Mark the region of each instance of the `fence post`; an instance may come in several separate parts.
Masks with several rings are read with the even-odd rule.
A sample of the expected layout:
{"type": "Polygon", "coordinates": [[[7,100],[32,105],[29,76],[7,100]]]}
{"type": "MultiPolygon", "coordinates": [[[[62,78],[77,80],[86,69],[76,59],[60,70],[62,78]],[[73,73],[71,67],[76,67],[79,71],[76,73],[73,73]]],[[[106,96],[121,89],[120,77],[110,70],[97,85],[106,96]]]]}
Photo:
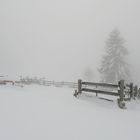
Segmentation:
{"type": "Polygon", "coordinates": [[[124,91],[125,85],[124,84],[124,80],[120,80],[119,84],[120,88],[120,101],[123,101],[124,99],[124,91]]]}
{"type": "Polygon", "coordinates": [[[139,87],[138,94],[138,99],[140,99],[140,89],[139,87]]]}
{"type": "Polygon", "coordinates": [[[134,92],[133,87],[133,83],[130,83],[130,100],[133,96],[134,92]]]}
{"type": "Polygon", "coordinates": [[[123,102],[124,100],[124,95],[125,97],[124,92],[125,85],[124,80],[120,80],[118,84],[120,89],[119,89],[118,93],[119,92],[120,99],[118,99],[118,104],[120,108],[124,109],[125,107],[125,103],[123,102]]]}
{"type": "Polygon", "coordinates": [[[80,78],[78,81],[78,90],[79,91],[75,90],[74,96],[77,97],[79,93],[80,95],[82,92],[82,80],[80,78]]]}
{"type": "MultiPolygon", "coordinates": [[[[97,98],[98,94],[96,91],[96,96],[97,98]]],[[[96,87],[97,89],[97,84],[96,87]]]]}
{"type": "Polygon", "coordinates": [[[78,94],[81,94],[82,92],[82,80],[80,78],[78,81],[78,94]]]}
{"type": "Polygon", "coordinates": [[[137,84],[134,88],[134,96],[137,97],[138,93],[138,88],[137,84]]]}

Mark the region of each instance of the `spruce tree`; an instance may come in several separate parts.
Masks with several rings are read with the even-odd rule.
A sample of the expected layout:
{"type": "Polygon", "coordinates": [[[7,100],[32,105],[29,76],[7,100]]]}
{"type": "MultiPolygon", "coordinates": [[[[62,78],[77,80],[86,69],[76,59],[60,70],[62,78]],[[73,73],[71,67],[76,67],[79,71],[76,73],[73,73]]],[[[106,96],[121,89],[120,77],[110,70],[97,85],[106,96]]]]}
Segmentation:
{"type": "Polygon", "coordinates": [[[128,65],[126,61],[126,57],[128,54],[128,52],[124,45],[124,40],[120,35],[120,33],[118,29],[116,29],[112,31],[109,36],[109,39],[107,40],[105,49],[106,53],[103,57],[101,65],[99,69],[99,71],[101,75],[101,80],[102,82],[111,83],[116,83],[120,80],[123,79],[128,82],[130,78],[129,66],[128,65]]]}

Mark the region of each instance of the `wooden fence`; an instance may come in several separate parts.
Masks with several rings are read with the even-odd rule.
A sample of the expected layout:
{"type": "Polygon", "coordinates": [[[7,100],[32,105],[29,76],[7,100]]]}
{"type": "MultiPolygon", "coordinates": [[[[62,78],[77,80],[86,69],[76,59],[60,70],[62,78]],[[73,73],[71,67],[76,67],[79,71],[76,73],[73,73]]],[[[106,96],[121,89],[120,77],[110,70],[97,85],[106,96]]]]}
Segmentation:
{"type": "Polygon", "coordinates": [[[126,85],[124,80],[120,80],[117,85],[113,84],[101,83],[83,82],[82,80],[78,80],[78,88],[79,89],[75,90],[74,96],[76,97],[81,94],[83,93],[81,92],[89,92],[96,93],[96,97],[99,94],[103,94],[107,95],[116,96],[118,97],[117,102],[118,100],[118,106],[123,109],[126,108],[125,105],[125,101],[130,101],[132,99],[140,98],[140,87],[139,89],[137,85],[135,87],[133,83],[127,84],[126,85]],[[94,89],[92,88],[95,87],[94,89]]]}
{"type": "Polygon", "coordinates": [[[33,84],[47,86],[63,87],[76,88],[78,87],[78,84],[74,82],[68,82],[60,81],[62,82],[57,81],[53,81],[55,80],[51,81],[37,79],[33,79],[30,78],[26,79],[20,79],[19,81],[5,80],[0,80],[0,84],[3,85],[12,84],[10,85],[22,86],[23,88],[23,85],[29,85],[33,84]]]}
{"type": "Polygon", "coordinates": [[[17,86],[23,87],[24,84],[37,84],[47,86],[64,87],[64,86],[76,89],[74,95],[76,97],[82,94],[82,92],[87,92],[96,93],[96,96],[98,96],[98,94],[102,94],[114,96],[118,97],[117,102],[118,100],[118,106],[123,109],[126,108],[125,105],[125,101],[131,101],[132,99],[137,100],[135,99],[140,99],[140,88],[137,87],[139,86],[132,84],[134,83],[126,84],[124,80],[120,80],[118,83],[118,84],[98,83],[88,82],[83,82],[82,80],[78,80],[78,83],[72,82],[66,82],[62,81],[62,82],[51,81],[34,79],[29,79],[30,78],[26,79],[20,79],[19,81],[5,80],[0,80],[0,84],[5,85],[9,83],[10,84],[17,86]]]}

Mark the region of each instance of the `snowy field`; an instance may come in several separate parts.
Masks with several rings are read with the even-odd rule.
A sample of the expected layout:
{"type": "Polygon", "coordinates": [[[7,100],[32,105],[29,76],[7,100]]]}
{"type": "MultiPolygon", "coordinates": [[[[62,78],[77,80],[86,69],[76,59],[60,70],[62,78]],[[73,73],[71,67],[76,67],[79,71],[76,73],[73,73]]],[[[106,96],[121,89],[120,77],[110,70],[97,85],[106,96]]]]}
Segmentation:
{"type": "Polygon", "coordinates": [[[116,102],[111,102],[100,100],[90,96],[80,97],[82,98],[76,99],[73,95],[75,89],[67,88],[61,88],[51,87],[37,86],[34,85],[30,86],[26,86],[23,88],[11,86],[0,86],[0,140],[140,140],[140,100],[130,102],[126,104],[127,108],[126,110],[122,110],[118,108],[116,102]]]}

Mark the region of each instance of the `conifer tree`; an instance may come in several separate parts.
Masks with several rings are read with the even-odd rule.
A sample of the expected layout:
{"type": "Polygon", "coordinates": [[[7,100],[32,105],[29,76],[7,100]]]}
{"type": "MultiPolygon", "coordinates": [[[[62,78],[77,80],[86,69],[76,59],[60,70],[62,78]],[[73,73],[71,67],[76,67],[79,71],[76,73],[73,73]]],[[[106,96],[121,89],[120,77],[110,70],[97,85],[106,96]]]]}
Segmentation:
{"type": "Polygon", "coordinates": [[[101,65],[99,69],[99,71],[101,75],[101,80],[102,82],[111,83],[116,83],[120,80],[123,79],[128,82],[130,78],[129,66],[126,61],[126,57],[128,54],[128,52],[124,45],[124,40],[120,35],[120,33],[118,29],[116,29],[112,31],[109,36],[109,39],[107,40],[105,49],[106,53],[103,57],[101,65]]]}

